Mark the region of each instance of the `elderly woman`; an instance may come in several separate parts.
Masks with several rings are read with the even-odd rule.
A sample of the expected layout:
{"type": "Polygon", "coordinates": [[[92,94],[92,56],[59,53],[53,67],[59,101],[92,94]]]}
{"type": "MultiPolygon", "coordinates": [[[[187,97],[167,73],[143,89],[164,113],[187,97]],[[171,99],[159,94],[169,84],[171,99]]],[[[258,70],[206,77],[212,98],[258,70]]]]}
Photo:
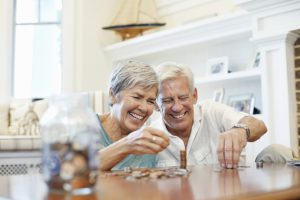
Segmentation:
{"type": "Polygon", "coordinates": [[[101,128],[102,144],[102,148],[100,151],[100,170],[113,170],[122,169],[125,167],[131,167],[135,168],[144,167],[155,167],[155,154],[161,151],[167,147],[169,143],[168,137],[163,132],[153,128],[143,126],[146,121],[153,112],[155,106],[155,102],[158,90],[158,81],[154,70],[149,66],[139,62],[129,61],[129,62],[119,64],[113,71],[110,79],[109,92],[110,105],[111,109],[109,113],[99,116],[101,128]]]}

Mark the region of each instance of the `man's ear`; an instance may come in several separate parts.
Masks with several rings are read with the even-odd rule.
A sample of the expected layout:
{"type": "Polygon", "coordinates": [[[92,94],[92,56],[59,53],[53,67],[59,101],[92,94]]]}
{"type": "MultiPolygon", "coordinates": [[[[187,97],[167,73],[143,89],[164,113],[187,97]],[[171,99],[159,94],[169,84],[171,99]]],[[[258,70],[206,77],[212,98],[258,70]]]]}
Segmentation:
{"type": "Polygon", "coordinates": [[[198,99],[198,95],[197,88],[194,88],[193,97],[193,103],[196,104],[198,99]]]}

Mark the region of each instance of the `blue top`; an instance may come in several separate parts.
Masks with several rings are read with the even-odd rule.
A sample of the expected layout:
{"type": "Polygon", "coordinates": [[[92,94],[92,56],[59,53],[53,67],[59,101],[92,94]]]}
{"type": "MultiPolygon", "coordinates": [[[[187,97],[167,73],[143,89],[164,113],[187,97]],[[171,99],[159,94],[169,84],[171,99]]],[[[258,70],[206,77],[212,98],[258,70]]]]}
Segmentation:
{"type": "MultiPolygon", "coordinates": [[[[114,170],[121,170],[125,168],[125,167],[138,168],[143,168],[143,167],[147,168],[151,168],[155,167],[155,160],[156,156],[157,155],[153,154],[135,155],[131,154],[126,157],[120,162],[115,166],[111,169],[114,170]]],[[[113,142],[108,135],[104,129],[100,120],[99,119],[100,127],[100,133],[101,139],[100,144],[101,142],[101,148],[104,148],[112,144],[113,142]]],[[[100,157],[100,161],[101,163],[101,159],[100,157]]]]}

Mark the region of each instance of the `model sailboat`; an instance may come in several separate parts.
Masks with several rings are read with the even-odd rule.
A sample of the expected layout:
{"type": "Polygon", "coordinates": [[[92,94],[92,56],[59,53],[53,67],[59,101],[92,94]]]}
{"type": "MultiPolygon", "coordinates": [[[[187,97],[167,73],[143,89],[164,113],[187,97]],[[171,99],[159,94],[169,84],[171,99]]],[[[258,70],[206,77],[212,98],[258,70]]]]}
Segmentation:
{"type": "Polygon", "coordinates": [[[119,11],[110,26],[103,27],[104,30],[112,30],[119,34],[122,38],[124,40],[135,37],[138,35],[142,35],[144,31],[165,25],[165,23],[159,23],[157,19],[155,0],[123,0],[123,3],[119,11]]]}

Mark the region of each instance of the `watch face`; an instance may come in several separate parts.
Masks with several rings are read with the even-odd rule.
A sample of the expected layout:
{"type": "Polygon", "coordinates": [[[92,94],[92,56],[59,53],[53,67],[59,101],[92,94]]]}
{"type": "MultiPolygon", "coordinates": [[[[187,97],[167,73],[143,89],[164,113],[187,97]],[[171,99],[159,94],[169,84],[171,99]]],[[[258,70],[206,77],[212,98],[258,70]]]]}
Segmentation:
{"type": "Polygon", "coordinates": [[[243,129],[249,128],[245,125],[241,124],[235,124],[234,127],[239,128],[245,128],[243,129]]]}

